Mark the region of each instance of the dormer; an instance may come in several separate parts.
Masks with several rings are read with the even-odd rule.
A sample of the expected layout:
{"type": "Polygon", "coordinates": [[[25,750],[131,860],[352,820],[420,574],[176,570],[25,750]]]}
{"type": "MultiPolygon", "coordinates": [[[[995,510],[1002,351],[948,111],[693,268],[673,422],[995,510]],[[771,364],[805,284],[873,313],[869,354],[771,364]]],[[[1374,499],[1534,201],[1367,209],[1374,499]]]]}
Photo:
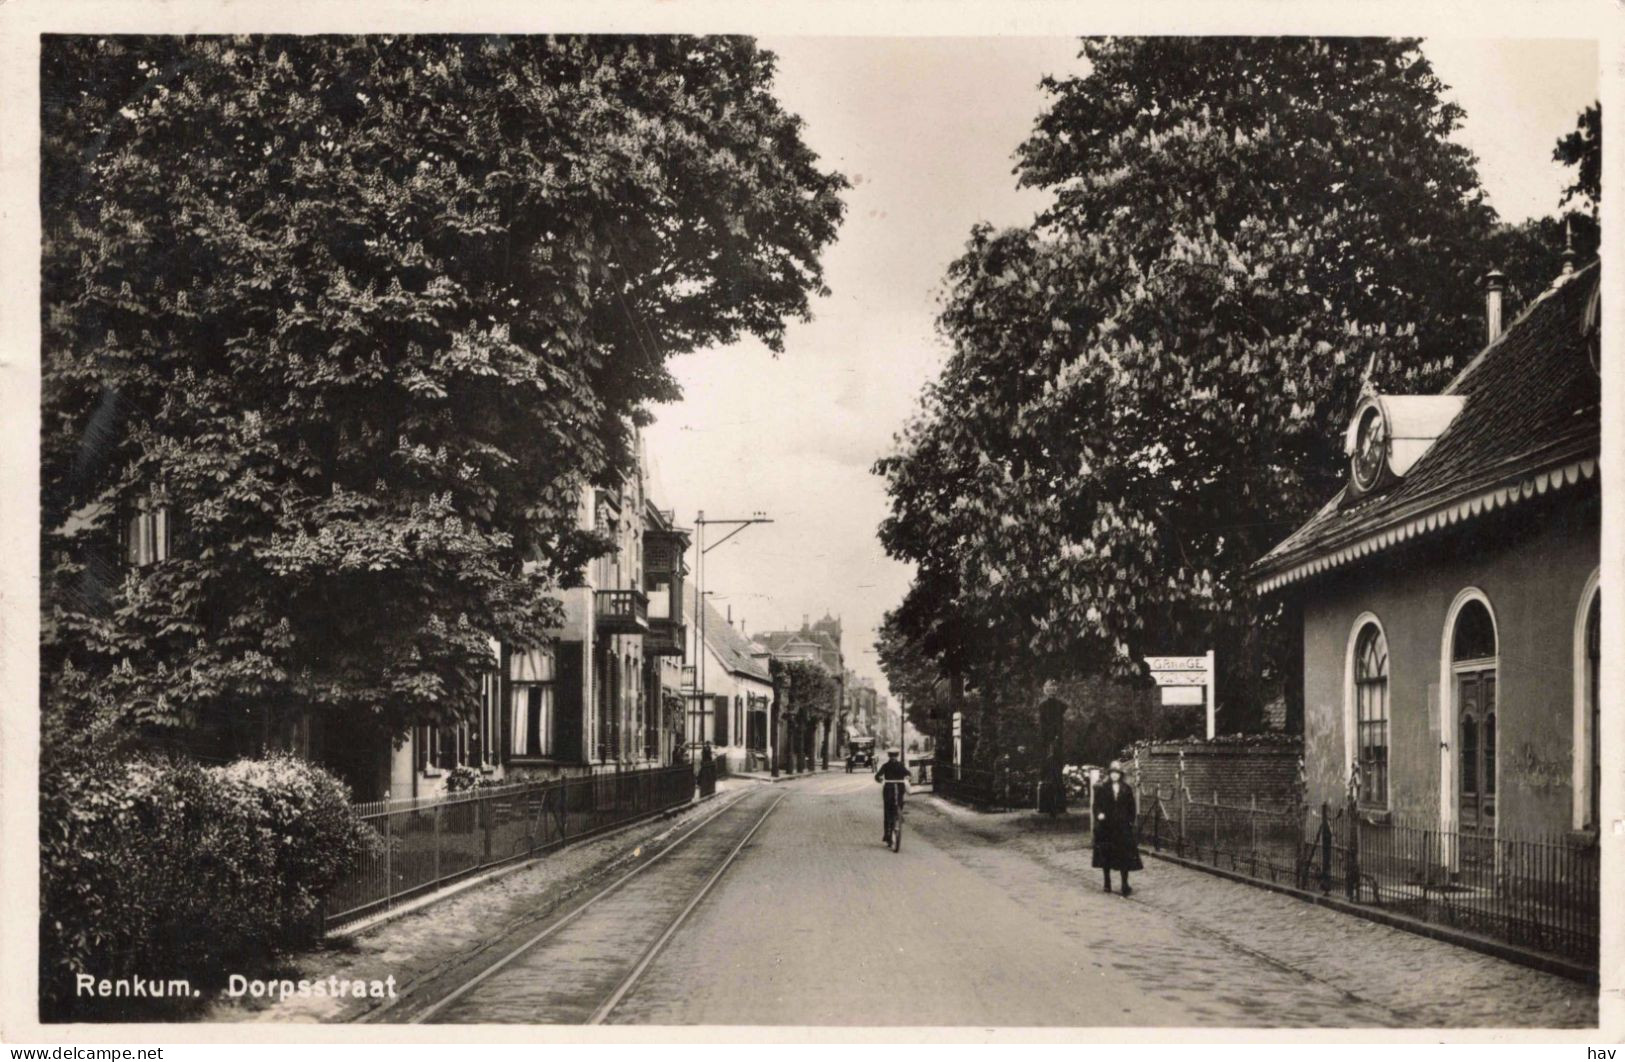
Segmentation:
{"type": "Polygon", "coordinates": [[[1389,396],[1371,393],[1357,407],[1346,434],[1345,451],[1350,461],[1349,492],[1354,497],[1363,496],[1400,480],[1445,431],[1460,413],[1466,402],[1465,395],[1417,395],[1389,396]]]}

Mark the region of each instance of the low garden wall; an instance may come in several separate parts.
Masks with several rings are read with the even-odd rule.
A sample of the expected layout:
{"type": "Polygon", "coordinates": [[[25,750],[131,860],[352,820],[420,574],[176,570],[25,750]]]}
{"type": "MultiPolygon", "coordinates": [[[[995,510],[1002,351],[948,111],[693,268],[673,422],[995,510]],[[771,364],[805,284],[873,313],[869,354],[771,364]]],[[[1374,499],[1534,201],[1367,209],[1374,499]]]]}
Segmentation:
{"type": "Polygon", "coordinates": [[[1209,741],[1196,739],[1139,742],[1124,751],[1123,762],[1130,782],[1141,794],[1172,793],[1182,784],[1192,798],[1202,800],[1217,798],[1224,803],[1246,803],[1255,798],[1260,805],[1283,806],[1298,802],[1301,792],[1302,738],[1297,735],[1265,734],[1222,737],[1209,741]]]}

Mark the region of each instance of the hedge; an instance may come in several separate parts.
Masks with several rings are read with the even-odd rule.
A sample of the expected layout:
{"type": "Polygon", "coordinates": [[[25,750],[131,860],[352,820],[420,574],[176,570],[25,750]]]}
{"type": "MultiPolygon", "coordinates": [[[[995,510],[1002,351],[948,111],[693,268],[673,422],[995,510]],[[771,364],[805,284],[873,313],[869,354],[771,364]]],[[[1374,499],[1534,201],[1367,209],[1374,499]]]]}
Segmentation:
{"type": "Polygon", "coordinates": [[[322,769],[286,755],[213,767],[149,758],[113,759],[89,757],[50,763],[41,773],[41,1016],[46,1021],[169,1018],[188,1001],[77,996],[75,977],[82,973],[102,978],[184,978],[205,995],[218,988],[226,971],[264,969],[268,959],[319,934],[320,899],[375,838],[351,813],[346,787],[322,769]]]}

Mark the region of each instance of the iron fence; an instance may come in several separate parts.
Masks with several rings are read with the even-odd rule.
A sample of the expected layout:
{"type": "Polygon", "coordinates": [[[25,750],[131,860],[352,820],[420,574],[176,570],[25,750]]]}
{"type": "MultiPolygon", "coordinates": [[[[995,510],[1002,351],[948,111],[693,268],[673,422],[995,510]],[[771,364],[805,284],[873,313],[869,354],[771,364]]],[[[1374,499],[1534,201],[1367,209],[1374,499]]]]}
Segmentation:
{"type": "Polygon", "coordinates": [[[1142,842],[1156,850],[1169,849],[1176,855],[1273,882],[1298,883],[1303,815],[1300,807],[1260,805],[1254,797],[1245,804],[1221,801],[1216,793],[1209,801],[1194,800],[1189,792],[1156,789],[1148,796],[1141,794],[1138,822],[1142,842]]]}
{"type": "Polygon", "coordinates": [[[332,929],[476,871],[521,858],[693,800],[695,781],[693,768],[686,764],[663,768],[606,772],[584,777],[481,788],[443,797],[371,802],[355,805],[354,814],[372,830],[372,842],[347,876],[324,899],[324,928],[332,929]]]}
{"type": "Polygon", "coordinates": [[[1199,799],[1181,788],[1158,789],[1140,797],[1139,834],[1142,845],[1246,876],[1329,894],[1339,891],[1347,901],[1431,923],[1450,926],[1595,967],[1599,960],[1600,854],[1597,843],[1563,836],[1539,837],[1489,836],[1379,819],[1355,805],[1314,809],[1292,804],[1276,806],[1199,799]]]}
{"type": "Polygon", "coordinates": [[[938,768],[932,781],[934,792],[954,800],[992,809],[1036,808],[1038,785],[1026,772],[1004,768],[989,768],[944,764],[938,768]]]}
{"type": "Polygon", "coordinates": [[[1595,966],[1599,961],[1600,847],[1562,837],[1517,838],[1369,820],[1356,813],[1342,831],[1333,830],[1333,857],[1329,884],[1351,900],[1499,939],[1595,966]]]}

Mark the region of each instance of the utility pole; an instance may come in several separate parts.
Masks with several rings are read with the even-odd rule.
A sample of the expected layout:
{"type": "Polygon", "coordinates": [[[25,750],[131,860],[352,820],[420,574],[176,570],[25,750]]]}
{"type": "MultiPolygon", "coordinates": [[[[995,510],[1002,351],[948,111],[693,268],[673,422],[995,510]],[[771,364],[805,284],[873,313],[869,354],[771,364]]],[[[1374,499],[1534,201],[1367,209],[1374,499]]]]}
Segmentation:
{"type": "Polygon", "coordinates": [[[704,583],[704,555],[751,525],[775,522],[758,510],[749,518],[707,519],[702,509],[696,516],[696,577],[697,591],[696,596],[699,606],[699,633],[696,681],[701,709],[702,729],[701,739],[703,743],[703,723],[704,713],[710,710],[709,698],[706,686],[706,615],[704,583]],[[730,526],[734,529],[709,546],[705,545],[705,530],[707,526],[730,526]]]}

